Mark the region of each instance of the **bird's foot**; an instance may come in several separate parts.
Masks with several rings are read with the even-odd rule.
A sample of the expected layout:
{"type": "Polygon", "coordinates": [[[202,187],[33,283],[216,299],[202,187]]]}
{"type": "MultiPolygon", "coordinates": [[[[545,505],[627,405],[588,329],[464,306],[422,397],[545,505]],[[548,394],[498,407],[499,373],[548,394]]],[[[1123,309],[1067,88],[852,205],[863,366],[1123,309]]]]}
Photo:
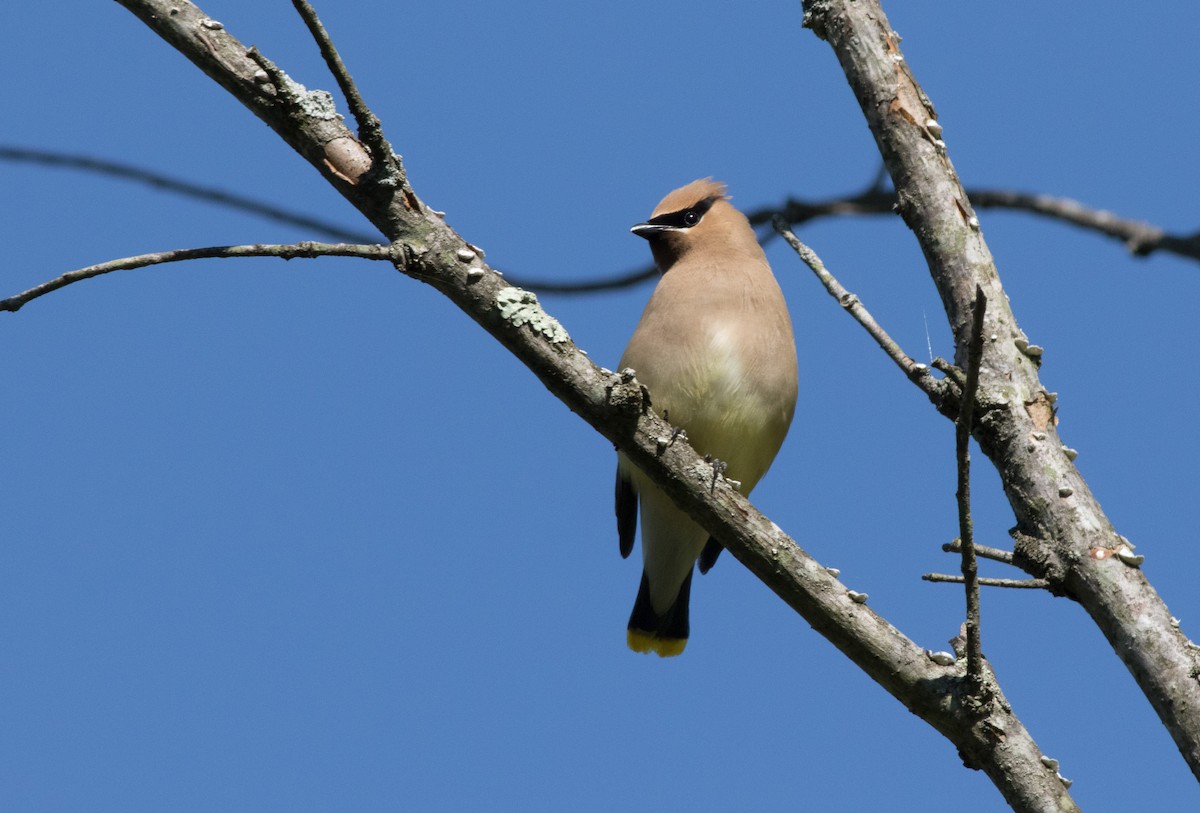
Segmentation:
{"type": "MultiPolygon", "coordinates": [[[[661,456],[677,439],[681,438],[687,441],[686,431],[681,427],[672,427],[670,435],[665,437],[661,436],[656,439],[656,449],[657,455],[661,456]]],[[[664,410],[662,416],[663,420],[669,422],[668,411],[664,410]]]]}
{"type": "Polygon", "coordinates": [[[719,478],[724,480],[724,475],[729,465],[724,461],[714,458],[710,455],[706,455],[705,461],[712,466],[713,472],[710,488],[710,493],[715,492],[715,487],[719,478]]]}

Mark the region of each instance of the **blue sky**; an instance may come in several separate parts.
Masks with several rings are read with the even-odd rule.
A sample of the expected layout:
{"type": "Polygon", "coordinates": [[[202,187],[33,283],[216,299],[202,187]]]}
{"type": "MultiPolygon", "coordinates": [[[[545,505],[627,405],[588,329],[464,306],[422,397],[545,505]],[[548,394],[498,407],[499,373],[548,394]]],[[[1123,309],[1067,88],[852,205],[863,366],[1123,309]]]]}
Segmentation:
{"type": "MultiPolygon", "coordinates": [[[[0,319],[6,362],[3,566],[0,570],[0,803],[7,810],[410,810],[923,809],[931,800],[960,800],[974,811],[1006,809],[986,777],[962,768],[951,746],[855,669],[728,556],[693,588],[693,638],[685,655],[670,662],[626,652],[623,631],[640,572],[618,556],[612,513],[613,450],[437,292],[375,264],[332,260],[208,262],[115,274],[58,292],[0,319]]],[[[502,271],[571,281],[619,273],[648,262],[645,243],[627,233],[668,190],[702,175],[724,179],[741,207],[855,192],[874,175],[879,158],[830,49],[802,27],[799,3],[479,4],[324,4],[319,10],[422,195],[502,271]]],[[[965,184],[1060,194],[1185,233],[1196,229],[1195,6],[1132,19],[1125,5],[891,3],[887,9],[913,70],[936,105],[952,159],[965,184]]],[[[1061,433],[1115,525],[1147,556],[1145,571],[1189,634],[1200,611],[1189,506],[1195,498],[1193,312],[1200,266],[1166,256],[1133,260],[1111,241],[1015,213],[979,212],[1021,327],[1046,350],[1042,381],[1059,395],[1061,433]]],[[[956,535],[952,430],[781,244],[767,251],[793,311],[802,375],[796,423],[754,502],[916,642],[943,649],[963,615],[959,588],[920,582],[920,573],[958,568],[939,546],[956,535]]],[[[6,4],[8,107],[0,141],[129,161],[366,229],[356,213],[270,131],[115,3],[6,4]]],[[[1133,810],[1151,789],[1161,809],[1195,808],[1197,785],[1133,681],[1077,605],[1034,592],[985,592],[983,646],[1017,711],[1087,810],[1133,810]]],[[[3,296],[97,261],[175,247],[309,239],[320,235],[114,180],[37,167],[2,165],[3,296]]],[[[950,335],[916,243],[897,218],[821,221],[799,233],[914,357],[951,354],[950,335]]],[[[222,0],[201,7],[308,87],[333,87],[289,3],[222,0]]],[[[647,287],[580,298],[544,296],[544,303],[598,363],[614,365],[650,292],[647,287]]],[[[1005,547],[1012,518],[990,466],[978,455],[974,488],[979,541],[1005,547]]]]}

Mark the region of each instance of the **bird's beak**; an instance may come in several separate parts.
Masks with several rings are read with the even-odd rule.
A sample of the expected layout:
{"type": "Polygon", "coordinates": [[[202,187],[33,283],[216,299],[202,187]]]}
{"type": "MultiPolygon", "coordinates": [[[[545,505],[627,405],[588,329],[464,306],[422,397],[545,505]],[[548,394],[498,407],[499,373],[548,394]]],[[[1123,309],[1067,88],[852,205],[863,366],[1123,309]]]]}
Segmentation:
{"type": "Polygon", "coordinates": [[[646,222],[634,225],[631,229],[631,232],[636,235],[645,239],[650,239],[664,232],[673,231],[671,227],[665,225],[646,222]]]}

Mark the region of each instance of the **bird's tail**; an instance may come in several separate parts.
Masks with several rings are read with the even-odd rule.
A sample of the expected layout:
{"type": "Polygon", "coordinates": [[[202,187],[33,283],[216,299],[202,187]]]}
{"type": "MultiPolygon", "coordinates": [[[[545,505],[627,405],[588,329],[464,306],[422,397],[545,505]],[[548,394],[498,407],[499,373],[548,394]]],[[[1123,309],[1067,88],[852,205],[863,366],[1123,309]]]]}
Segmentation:
{"type": "Polygon", "coordinates": [[[649,582],[644,570],[637,597],[628,623],[627,642],[631,650],[643,653],[654,653],[662,657],[671,657],[681,654],[686,646],[689,633],[689,609],[690,589],[693,571],[689,570],[681,586],[676,600],[664,614],[660,615],[655,612],[650,599],[649,582]]]}

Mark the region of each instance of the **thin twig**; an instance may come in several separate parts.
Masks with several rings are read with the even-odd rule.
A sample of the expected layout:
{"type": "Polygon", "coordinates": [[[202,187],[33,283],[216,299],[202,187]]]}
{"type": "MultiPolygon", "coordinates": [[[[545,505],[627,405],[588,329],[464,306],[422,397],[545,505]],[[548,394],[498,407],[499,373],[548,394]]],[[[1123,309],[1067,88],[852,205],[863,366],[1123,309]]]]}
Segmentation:
{"type": "MultiPolygon", "coordinates": [[[[976,544],[975,547],[976,556],[1008,564],[1013,564],[1013,553],[1005,550],[976,544]]],[[[942,545],[942,551],[950,553],[959,553],[962,549],[962,544],[960,539],[956,539],[951,542],[942,545]]]]}
{"type": "Polygon", "coordinates": [[[962,394],[956,428],[957,500],[962,559],[962,572],[966,593],[966,630],[967,676],[975,687],[981,688],[983,672],[982,662],[977,562],[973,536],[973,523],[970,506],[970,468],[969,447],[983,348],[983,329],[987,300],[981,287],[976,286],[973,321],[968,347],[966,379],[962,394]]]}
{"type": "Polygon", "coordinates": [[[347,228],[278,207],[268,203],[212,187],[208,187],[132,165],[83,155],[11,146],[0,146],[0,160],[70,168],[131,180],[188,197],[213,203],[292,225],[336,239],[354,243],[368,243],[379,236],[347,228]]]}
{"type": "Polygon", "coordinates": [[[329,70],[334,77],[358,126],[358,137],[368,148],[377,161],[391,154],[391,147],[384,136],[380,120],[367,105],[314,9],[306,0],[293,0],[293,4],[316,42],[329,70]]]}
{"type": "Polygon", "coordinates": [[[311,258],[321,256],[340,256],[382,261],[395,261],[394,247],[381,244],[331,244],[311,242],[302,242],[295,244],[262,244],[192,248],[145,254],[109,261],[68,272],[56,278],[0,301],[0,311],[15,312],[32,300],[76,282],[113,272],[188,260],[214,258],[275,257],[287,260],[297,258],[311,258]]]}
{"type": "Polygon", "coordinates": [[[776,230],[789,244],[816,275],[828,292],[869,334],[910,380],[932,397],[940,399],[942,395],[942,384],[929,373],[928,366],[917,362],[907,355],[882,327],[875,320],[856,295],[849,292],[828,270],[815,252],[799,240],[782,217],[777,216],[773,222],[776,230]]]}
{"type": "MultiPolygon", "coordinates": [[[[1020,589],[1049,589],[1050,582],[1045,579],[1010,579],[983,577],[978,577],[975,582],[979,586],[983,586],[1020,589]]],[[[928,573],[921,576],[924,581],[939,583],[951,583],[960,584],[964,583],[964,577],[960,575],[932,573],[928,573]]]]}

